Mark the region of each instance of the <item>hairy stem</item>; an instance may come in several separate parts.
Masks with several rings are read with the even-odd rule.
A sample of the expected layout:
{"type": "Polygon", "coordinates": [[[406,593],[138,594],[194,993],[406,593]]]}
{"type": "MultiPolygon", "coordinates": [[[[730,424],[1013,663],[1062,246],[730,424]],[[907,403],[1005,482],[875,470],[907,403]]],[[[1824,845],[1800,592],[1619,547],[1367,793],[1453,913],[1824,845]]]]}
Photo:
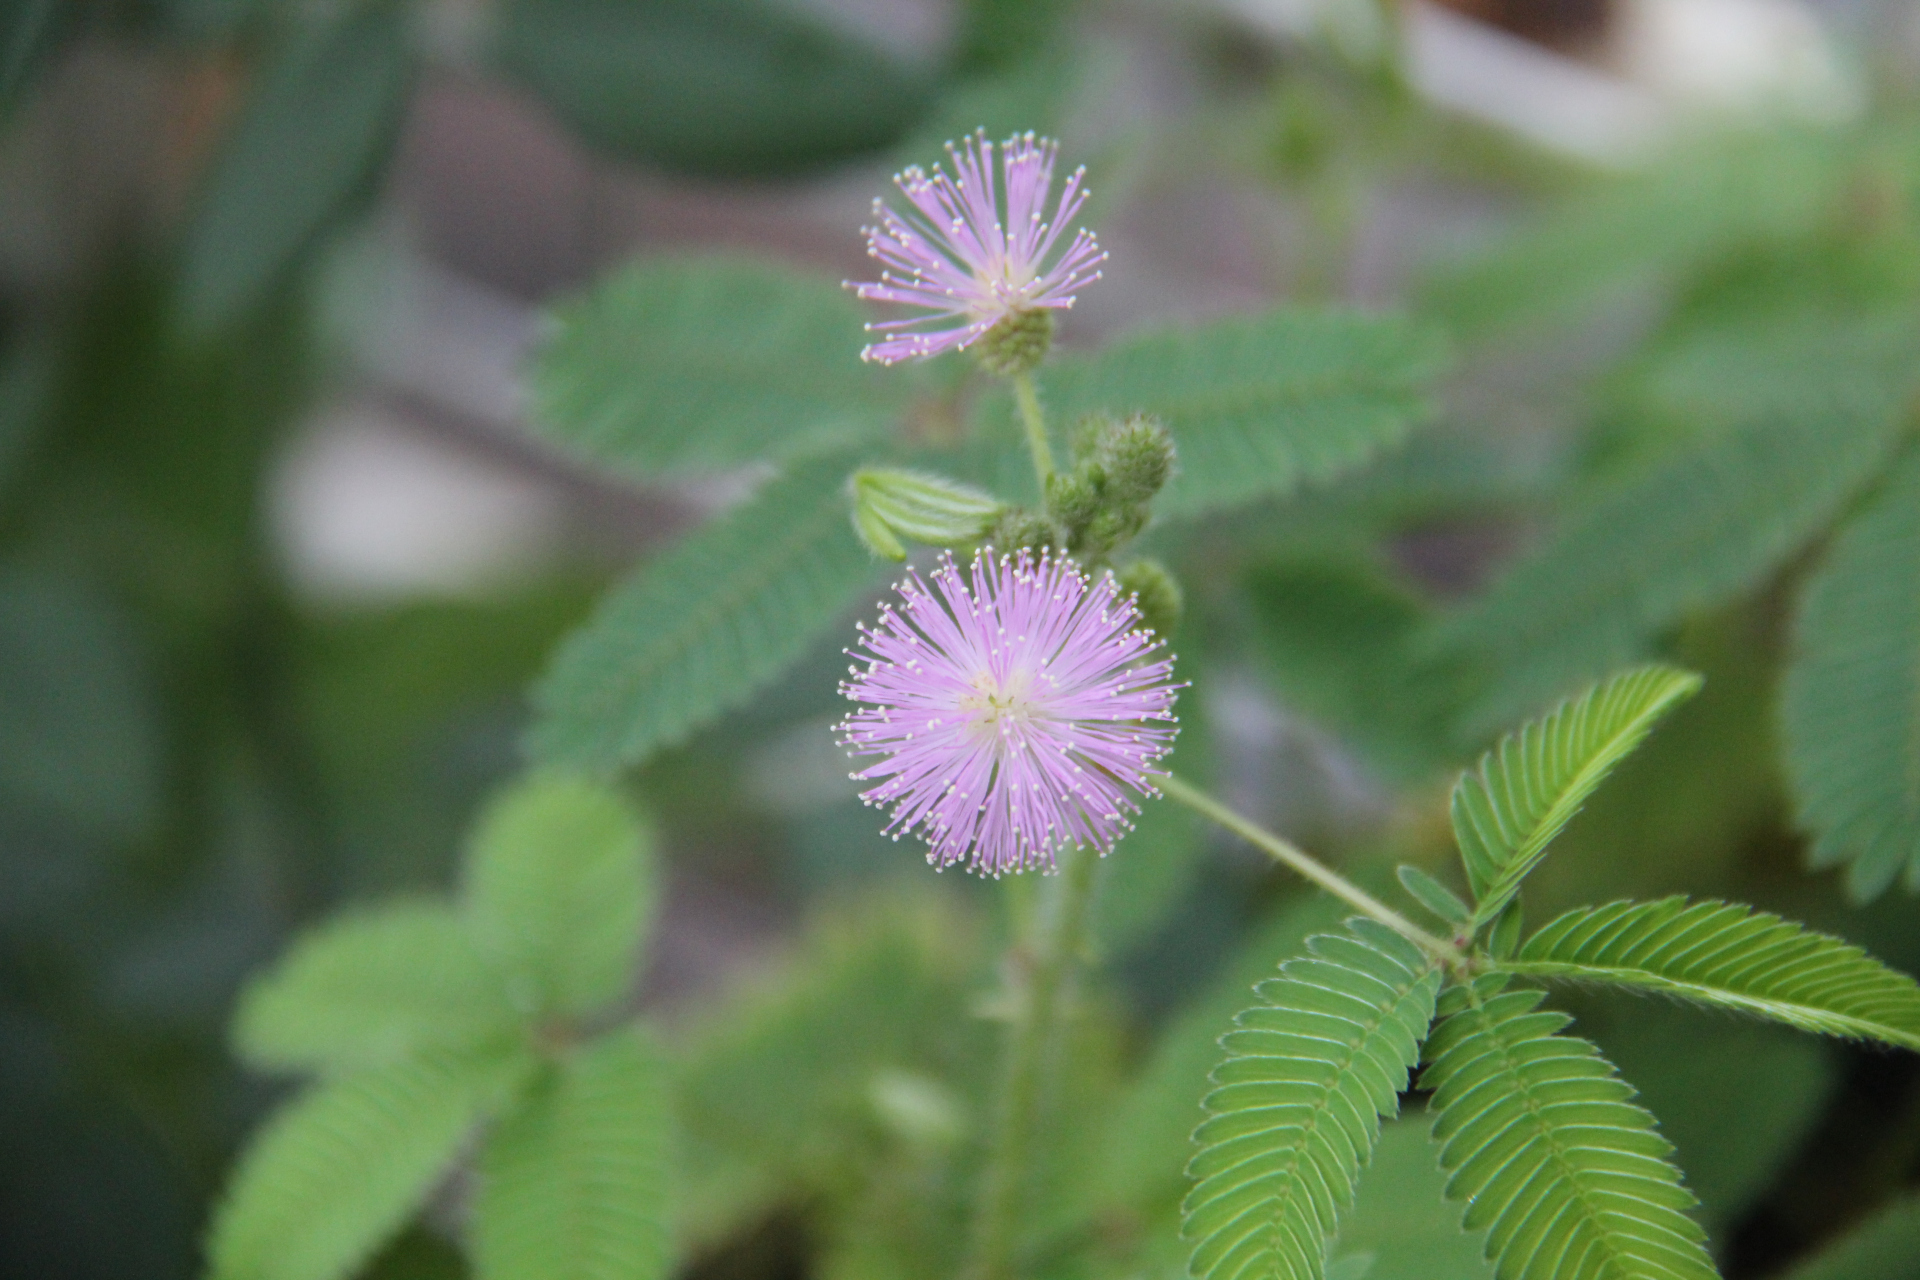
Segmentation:
{"type": "Polygon", "coordinates": [[[1168,776],[1159,783],[1164,796],[1183,804],[1240,836],[1285,866],[1371,918],[1395,930],[1437,958],[1456,964],[1465,960],[1459,950],[1450,943],[1426,932],[1299,848],[1268,831],[1178,777],[1168,776]]]}
{"type": "Polygon", "coordinates": [[[1040,498],[1045,502],[1048,483],[1055,469],[1044,416],[1031,373],[1019,373],[1011,379],[1039,486],[1040,498]]]}
{"type": "Polygon", "coordinates": [[[1059,853],[1059,874],[1044,881],[1026,936],[1015,940],[1006,960],[1011,1006],[991,1143],[981,1182],[971,1259],[964,1280],[1013,1280],[1020,1229],[1020,1210],[1028,1195],[1033,1162],[1033,1141],[1060,1039],[1061,1013],[1083,942],[1099,857],[1092,848],[1076,847],[1059,853]]]}

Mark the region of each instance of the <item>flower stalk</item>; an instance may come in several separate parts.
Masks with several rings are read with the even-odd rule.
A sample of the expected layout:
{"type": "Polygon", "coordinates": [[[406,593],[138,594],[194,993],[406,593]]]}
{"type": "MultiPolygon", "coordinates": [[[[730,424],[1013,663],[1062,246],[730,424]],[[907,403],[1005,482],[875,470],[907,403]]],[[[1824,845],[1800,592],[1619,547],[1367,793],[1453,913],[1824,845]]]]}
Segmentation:
{"type": "Polygon", "coordinates": [[[1032,374],[1028,372],[1022,372],[1011,379],[1015,397],[1025,431],[1026,442],[1033,464],[1040,494],[1044,500],[1055,469],[1044,416],[1032,374]]]}
{"type": "Polygon", "coordinates": [[[1168,775],[1159,782],[1164,797],[1179,802],[1229,830],[1285,866],[1367,916],[1391,928],[1437,958],[1456,965],[1464,963],[1465,957],[1452,943],[1432,935],[1294,845],[1263,828],[1177,776],[1168,775]]]}
{"type": "Polygon", "coordinates": [[[1027,1198],[1032,1171],[1034,1137],[1060,1052],[1062,1013],[1069,1002],[1078,958],[1085,950],[1087,922],[1099,857],[1095,849],[1078,846],[1059,855],[1059,874],[1042,881],[1040,900],[1029,918],[1029,932],[1011,948],[1005,961],[1011,1008],[990,1148],[984,1168],[974,1229],[973,1251],[963,1280],[1011,1280],[1017,1273],[1022,1205],[1027,1198]]]}

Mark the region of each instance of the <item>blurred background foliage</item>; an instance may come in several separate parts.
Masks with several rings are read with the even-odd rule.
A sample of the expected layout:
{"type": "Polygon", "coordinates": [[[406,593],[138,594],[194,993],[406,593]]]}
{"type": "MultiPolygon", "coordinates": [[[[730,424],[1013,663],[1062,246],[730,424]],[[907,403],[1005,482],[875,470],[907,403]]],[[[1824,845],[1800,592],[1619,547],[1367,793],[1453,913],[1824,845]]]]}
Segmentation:
{"type": "MultiPolygon", "coordinates": [[[[1328,483],[1156,528],[1148,539],[1186,584],[1182,769],[1372,883],[1398,860],[1442,868],[1445,786],[1492,734],[1626,658],[1659,654],[1707,674],[1707,688],[1597,797],[1529,888],[1529,914],[1632,894],[1730,895],[1809,921],[1914,971],[1920,549],[1913,406],[1920,361],[1920,28],[1900,1],[1675,0],[1377,5],[1356,0],[6,0],[0,7],[0,1145],[0,1275],[185,1277],[199,1272],[208,1211],[243,1137],[286,1088],[239,1065],[226,1038],[240,984],[309,923],[397,892],[445,892],[483,797],[522,766],[531,684],[614,575],[750,490],[769,421],[810,412],[809,452],[871,434],[834,407],[863,397],[930,447],[964,435],[968,400],[957,365],[873,376],[853,365],[858,308],[819,306],[780,348],[701,370],[736,322],[799,305],[763,270],[704,317],[676,309],[671,254],[772,257],[800,282],[861,273],[857,227],[888,173],[971,128],[1053,130],[1091,170],[1108,274],[1064,326],[1068,348],[1284,300],[1399,309],[1449,341],[1454,361],[1423,427],[1403,445],[1328,483]],[[580,461],[631,447],[570,432],[561,379],[525,385],[540,314],[639,254],[649,262],[557,314],[604,306],[658,358],[632,374],[643,406],[692,402],[741,429],[621,470],[580,461]],[[1862,839],[1856,823],[1904,804],[1905,823],[1862,839]]],[[[660,918],[624,1000],[658,1029],[685,1148],[675,1238],[690,1277],[903,1276],[945,1271],[959,1235],[996,1023],[981,1009],[1000,925],[978,883],[930,874],[853,799],[829,736],[846,614],[835,596],[763,666],[764,694],[691,713],[617,752],[658,828],[660,918]]],[[[1180,1173],[1217,1036],[1253,980],[1337,914],[1183,814],[1155,807],[1107,866],[1096,931],[1111,980],[1083,994],[1034,1247],[1058,1277],[1177,1274],[1180,1173]]],[[[1665,1123],[1728,1276],[1920,1276],[1920,1063],[1594,997],[1572,1007],[1665,1123]]],[[[1416,1113],[1389,1128],[1335,1266],[1377,1280],[1467,1280],[1487,1272],[1452,1226],[1416,1113]]],[[[464,1275],[458,1176],[369,1270],[392,1276],[464,1275]]],[[[1002,474],[988,427],[974,475],[1002,474]]]]}

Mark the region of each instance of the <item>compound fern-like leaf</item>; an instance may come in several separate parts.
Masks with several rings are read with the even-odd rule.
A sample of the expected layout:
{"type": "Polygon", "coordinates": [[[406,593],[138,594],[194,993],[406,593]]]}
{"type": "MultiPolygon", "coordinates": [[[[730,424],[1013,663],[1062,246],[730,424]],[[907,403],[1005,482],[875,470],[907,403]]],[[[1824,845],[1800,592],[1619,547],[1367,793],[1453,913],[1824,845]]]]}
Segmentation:
{"type": "Polygon", "coordinates": [[[501,975],[474,944],[464,921],[448,906],[431,902],[399,902],[341,917],[302,937],[285,957],[245,987],[234,1019],[233,1039],[240,1056],[257,1066],[335,1071],[389,1063],[419,1050],[471,1046],[512,1036],[519,1022],[501,975]]]}
{"type": "Polygon", "coordinates": [[[474,1124],[523,1078],[528,1065],[524,1054],[431,1055],[374,1068],[317,1085],[271,1119],[241,1159],[226,1196],[216,1212],[208,1248],[210,1280],[338,1280],[352,1272],[407,1220],[440,1178],[474,1124]]]}
{"type": "Polygon", "coordinates": [[[815,637],[876,576],[873,562],[849,526],[843,484],[852,459],[831,457],[799,463],[745,505],[694,533],[611,594],[564,644],[533,693],[538,719],[531,736],[532,753],[543,760],[596,771],[612,771],[682,737],[745,699],[802,654],[815,637]]]}
{"type": "Polygon", "coordinates": [[[1788,765],[1800,821],[1814,835],[1812,862],[1818,867],[1846,864],[1849,895],[1861,903],[1877,896],[1904,872],[1907,889],[1920,893],[1920,586],[1920,450],[1910,450],[1872,503],[1843,530],[1807,589],[1785,684],[1782,719],[1788,765]]]}
{"type": "Polygon", "coordinates": [[[515,1004],[526,1013],[577,1015],[591,1012],[621,994],[632,977],[653,897],[650,833],[630,806],[609,788],[562,774],[534,773],[495,798],[480,821],[465,869],[463,895],[467,918],[477,943],[506,975],[515,1004]]]}
{"type": "Polygon", "coordinates": [[[639,1030],[629,1027],[583,1049],[535,1085],[525,1103],[497,1125],[481,1153],[473,1238],[475,1269],[479,1280],[651,1280],[667,1273],[671,1259],[667,1228],[667,1202],[665,1073],[657,1053],[639,1030]]]}
{"type": "Polygon", "coordinates": [[[1547,847],[1608,773],[1637,747],[1664,714],[1700,688],[1699,676],[1669,668],[1648,666],[1619,674],[1504,739],[1455,785],[1451,803],[1452,824],[1477,902],[1473,922],[1476,928],[1496,918],[1546,852],[1547,847]]]}
{"type": "Polygon", "coordinates": [[[1757,1015],[1812,1032],[1876,1041],[1920,1050],[1920,983],[1885,966],[1849,943],[1745,906],[1714,901],[1691,903],[1678,896],[1652,902],[1621,902],[1569,911],[1547,924],[1501,969],[1530,976],[1597,982],[1665,994],[1757,1015]]]}
{"type": "Polygon", "coordinates": [[[1703,1246],[1704,1232],[1685,1212],[1696,1203],[1668,1158],[1672,1146],[1657,1132],[1652,1115],[1633,1103],[1634,1092],[1588,1042],[1559,1034],[1571,1019],[1560,1013],[1537,1010],[1544,993],[1534,990],[1500,991],[1500,976],[1451,989],[1441,1000],[1443,1019],[1428,1042],[1421,1086],[1435,1090],[1431,1105],[1449,1199],[1465,1203],[1464,1227],[1488,1230],[1485,1251],[1499,1280],[1714,1280],[1717,1273],[1703,1246]]]}
{"type": "Polygon", "coordinates": [[[1222,1042],[1228,1056],[1213,1073],[1214,1088],[1204,1101],[1210,1117],[1194,1135],[1200,1146],[1187,1171],[1196,1182],[1183,1207],[1183,1235],[1196,1242],[1190,1272],[1207,1280],[1320,1280],[1339,1211],[1351,1205],[1355,1184],[1379,1134],[1380,1118],[1393,1116],[1434,1010],[1441,975],[1438,963],[1392,931],[1372,921],[1354,920],[1345,933],[1310,938],[1307,956],[1283,963],[1280,976],[1255,988],[1263,1003],[1241,1013],[1222,1042]]]}

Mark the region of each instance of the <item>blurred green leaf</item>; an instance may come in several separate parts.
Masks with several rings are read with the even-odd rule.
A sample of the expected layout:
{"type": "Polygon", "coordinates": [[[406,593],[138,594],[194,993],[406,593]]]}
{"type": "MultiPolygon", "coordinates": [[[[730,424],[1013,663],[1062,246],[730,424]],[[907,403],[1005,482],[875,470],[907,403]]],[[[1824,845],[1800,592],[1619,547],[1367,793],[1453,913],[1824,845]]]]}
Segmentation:
{"type": "Polygon", "coordinates": [[[1481,1240],[1460,1228],[1458,1216],[1443,1200],[1444,1177],[1438,1166],[1438,1149],[1430,1138],[1424,1117],[1417,1110],[1383,1126],[1371,1160],[1362,1177],[1354,1206],[1342,1222],[1332,1253],[1339,1260],[1367,1254],[1373,1261],[1365,1280],[1493,1280],[1493,1267],[1481,1257],[1481,1240]]]}
{"type": "Polygon", "coordinates": [[[1785,1273],[1783,1280],[1920,1280],[1920,1195],[1911,1195],[1880,1210],[1811,1259],[1785,1273]]]}
{"type": "Polygon", "coordinates": [[[414,1058],[317,1084],[271,1119],[241,1157],[213,1221],[208,1246],[210,1280],[342,1280],[370,1257],[420,1205],[454,1159],[467,1134],[526,1076],[530,1062],[524,1055],[491,1055],[414,1058]]]}
{"type": "Polygon", "coordinates": [[[1763,419],[1713,434],[1695,447],[1676,451],[1613,486],[1570,517],[1463,613],[1440,625],[1444,645],[1477,653],[1499,680],[1467,717],[1475,733],[1518,718],[1581,681],[1640,655],[1650,638],[1689,611],[1714,605],[1754,586],[1822,530],[1883,463],[1897,437],[1899,419],[1883,414],[1858,415],[1833,411],[1763,419]]]}
{"type": "Polygon", "coordinates": [[[582,1047],[537,1081],[521,1105],[502,1119],[487,1138],[479,1159],[479,1188],[473,1216],[473,1247],[477,1280],[652,1280],[669,1272],[667,1128],[666,1073],[654,1047],[638,1029],[628,1027],[582,1047]]]}
{"type": "Polygon", "coordinates": [[[554,331],[534,364],[534,418],[546,433],[573,449],[634,475],[709,471],[779,459],[880,436],[901,411],[915,380],[908,375],[865,365],[859,359],[864,316],[851,295],[829,282],[775,264],[735,258],[703,258],[635,263],[556,311],[554,331]]]}
{"type": "Polygon", "coordinates": [[[294,25],[286,42],[257,73],[257,81],[211,170],[184,240],[178,306],[186,330],[198,336],[224,330],[257,308],[276,283],[333,227],[372,194],[396,140],[415,74],[408,7],[397,0],[366,0],[348,7],[338,23],[322,28],[294,25]]]}
{"type": "Polygon", "coordinates": [[[1472,923],[1475,930],[1495,921],[1545,854],[1550,844],[1612,770],[1637,749],[1661,719],[1700,690],[1699,675],[1651,665],[1620,673],[1502,739],[1453,788],[1450,807],[1452,826],[1476,902],[1472,923]]]}
{"type": "Polygon", "coordinates": [[[430,902],[398,902],[341,916],[302,936],[274,967],[251,980],[241,995],[232,1032],[237,1054],[257,1066],[332,1071],[382,1065],[424,1050],[466,1048],[512,1038],[520,1025],[502,978],[475,947],[465,924],[449,906],[430,902]]]}
{"type": "Polygon", "coordinates": [[[559,774],[535,773],[510,786],[488,806],[473,837],[463,885],[464,907],[479,945],[505,971],[510,999],[525,1013],[573,1015],[588,1014],[621,995],[632,982],[656,895],[651,833],[620,795],[600,785],[559,774]]]}
{"type": "Polygon", "coordinates": [[[1393,778],[1419,780],[1458,760],[1447,730],[1447,718],[1460,697],[1445,674],[1422,667],[1412,643],[1429,612],[1413,594],[1369,564],[1328,560],[1296,563],[1278,562],[1257,567],[1246,582],[1258,650],[1267,660],[1261,668],[1285,703],[1352,742],[1371,764],[1393,778]]]}
{"type": "Polygon", "coordinates": [[[1800,823],[1814,834],[1811,861],[1816,868],[1846,864],[1846,891],[1857,903],[1872,900],[1904,872],[1908,892],[1920,893],[1920,586],[1920,450],[1909,448],[1872,504],[1845,526],[1809,584],[1799,614],[1781,708],[1787,761],[1800,823]]]}
{"type": "Polygon", "coordinates": [[[743,505],[690,535],[603,600],[587,623],[564,643],[533,693],[538,719],[530,739],[533,754],[545,760],[602,771],[640,760],[740,703],[801,655],[816,637],[876,576],[875,566],[849,526],[844,485],[850,459],[830,456],[798,463],[743,505]]]}
{"type": "Polygon", "coordinates": [[[52,61],[54,55],[78,24],[74,21],[79,7],[70,0],[12,0],[0,9],[0,126],[7,122],[35,84],[39,76],[52,61]]]}
{"type": "Polygon", "coordinates": [[[88,838],[127,840],[142,834],[158,819],[162,798],[163,747],[159,711],[140,642],[117,607],[76,579],[18,567],[0,567],[0,803],[18,815],[62,822],[88,838]]]}
{"type": "MultiPolygon", "coordinates": [[[[1125,340],[1091,355],[1064,357],[1041,373],[1042,397],[1057,424],[1069,425],[1082,415],[1103,410],[1152,413],[1165,420],[1178,448],[1178,470],[1154,504],[1160,515],[1184,517],[1294,490],[1304,483],[1329,479],[1401,440],[1425,411],[1426,386],[1442,367],[1441,349],[1433,334],[1401,319],[1333,313],[1278,311],[1259,316],[1167,330],[1125,340]]],[[[1005,400],[994,396],[986,402],[991,412],[1005,412],[1005,400]]]]}
{"type": "Polygon", "coordinates": [[[624,157],[703,177],[794,173],[887,146],[916,120],[928,103],[928,77],[912,75],[876,50],[813,21],[796,8],[759,0],[506,0],[498,13],[493,58],[503,71],[527,85],[588,142],[624,157]]]}
{"type": "Polygon", "coordinates": [[[1746,138],[1712,137],[1641,176],[1571,198],[1534,228],[1478,258],[1435,272],[1425,290],[1425,307],[1460,331],[1481,332],[1515,327],[1525,322],[1559,318],[1610,289],[1682,271],[1744,239],[1797,234],[1826,213],[1837,191],[1846,152],[1829,134],[1756,132],[1746,138]]]}

